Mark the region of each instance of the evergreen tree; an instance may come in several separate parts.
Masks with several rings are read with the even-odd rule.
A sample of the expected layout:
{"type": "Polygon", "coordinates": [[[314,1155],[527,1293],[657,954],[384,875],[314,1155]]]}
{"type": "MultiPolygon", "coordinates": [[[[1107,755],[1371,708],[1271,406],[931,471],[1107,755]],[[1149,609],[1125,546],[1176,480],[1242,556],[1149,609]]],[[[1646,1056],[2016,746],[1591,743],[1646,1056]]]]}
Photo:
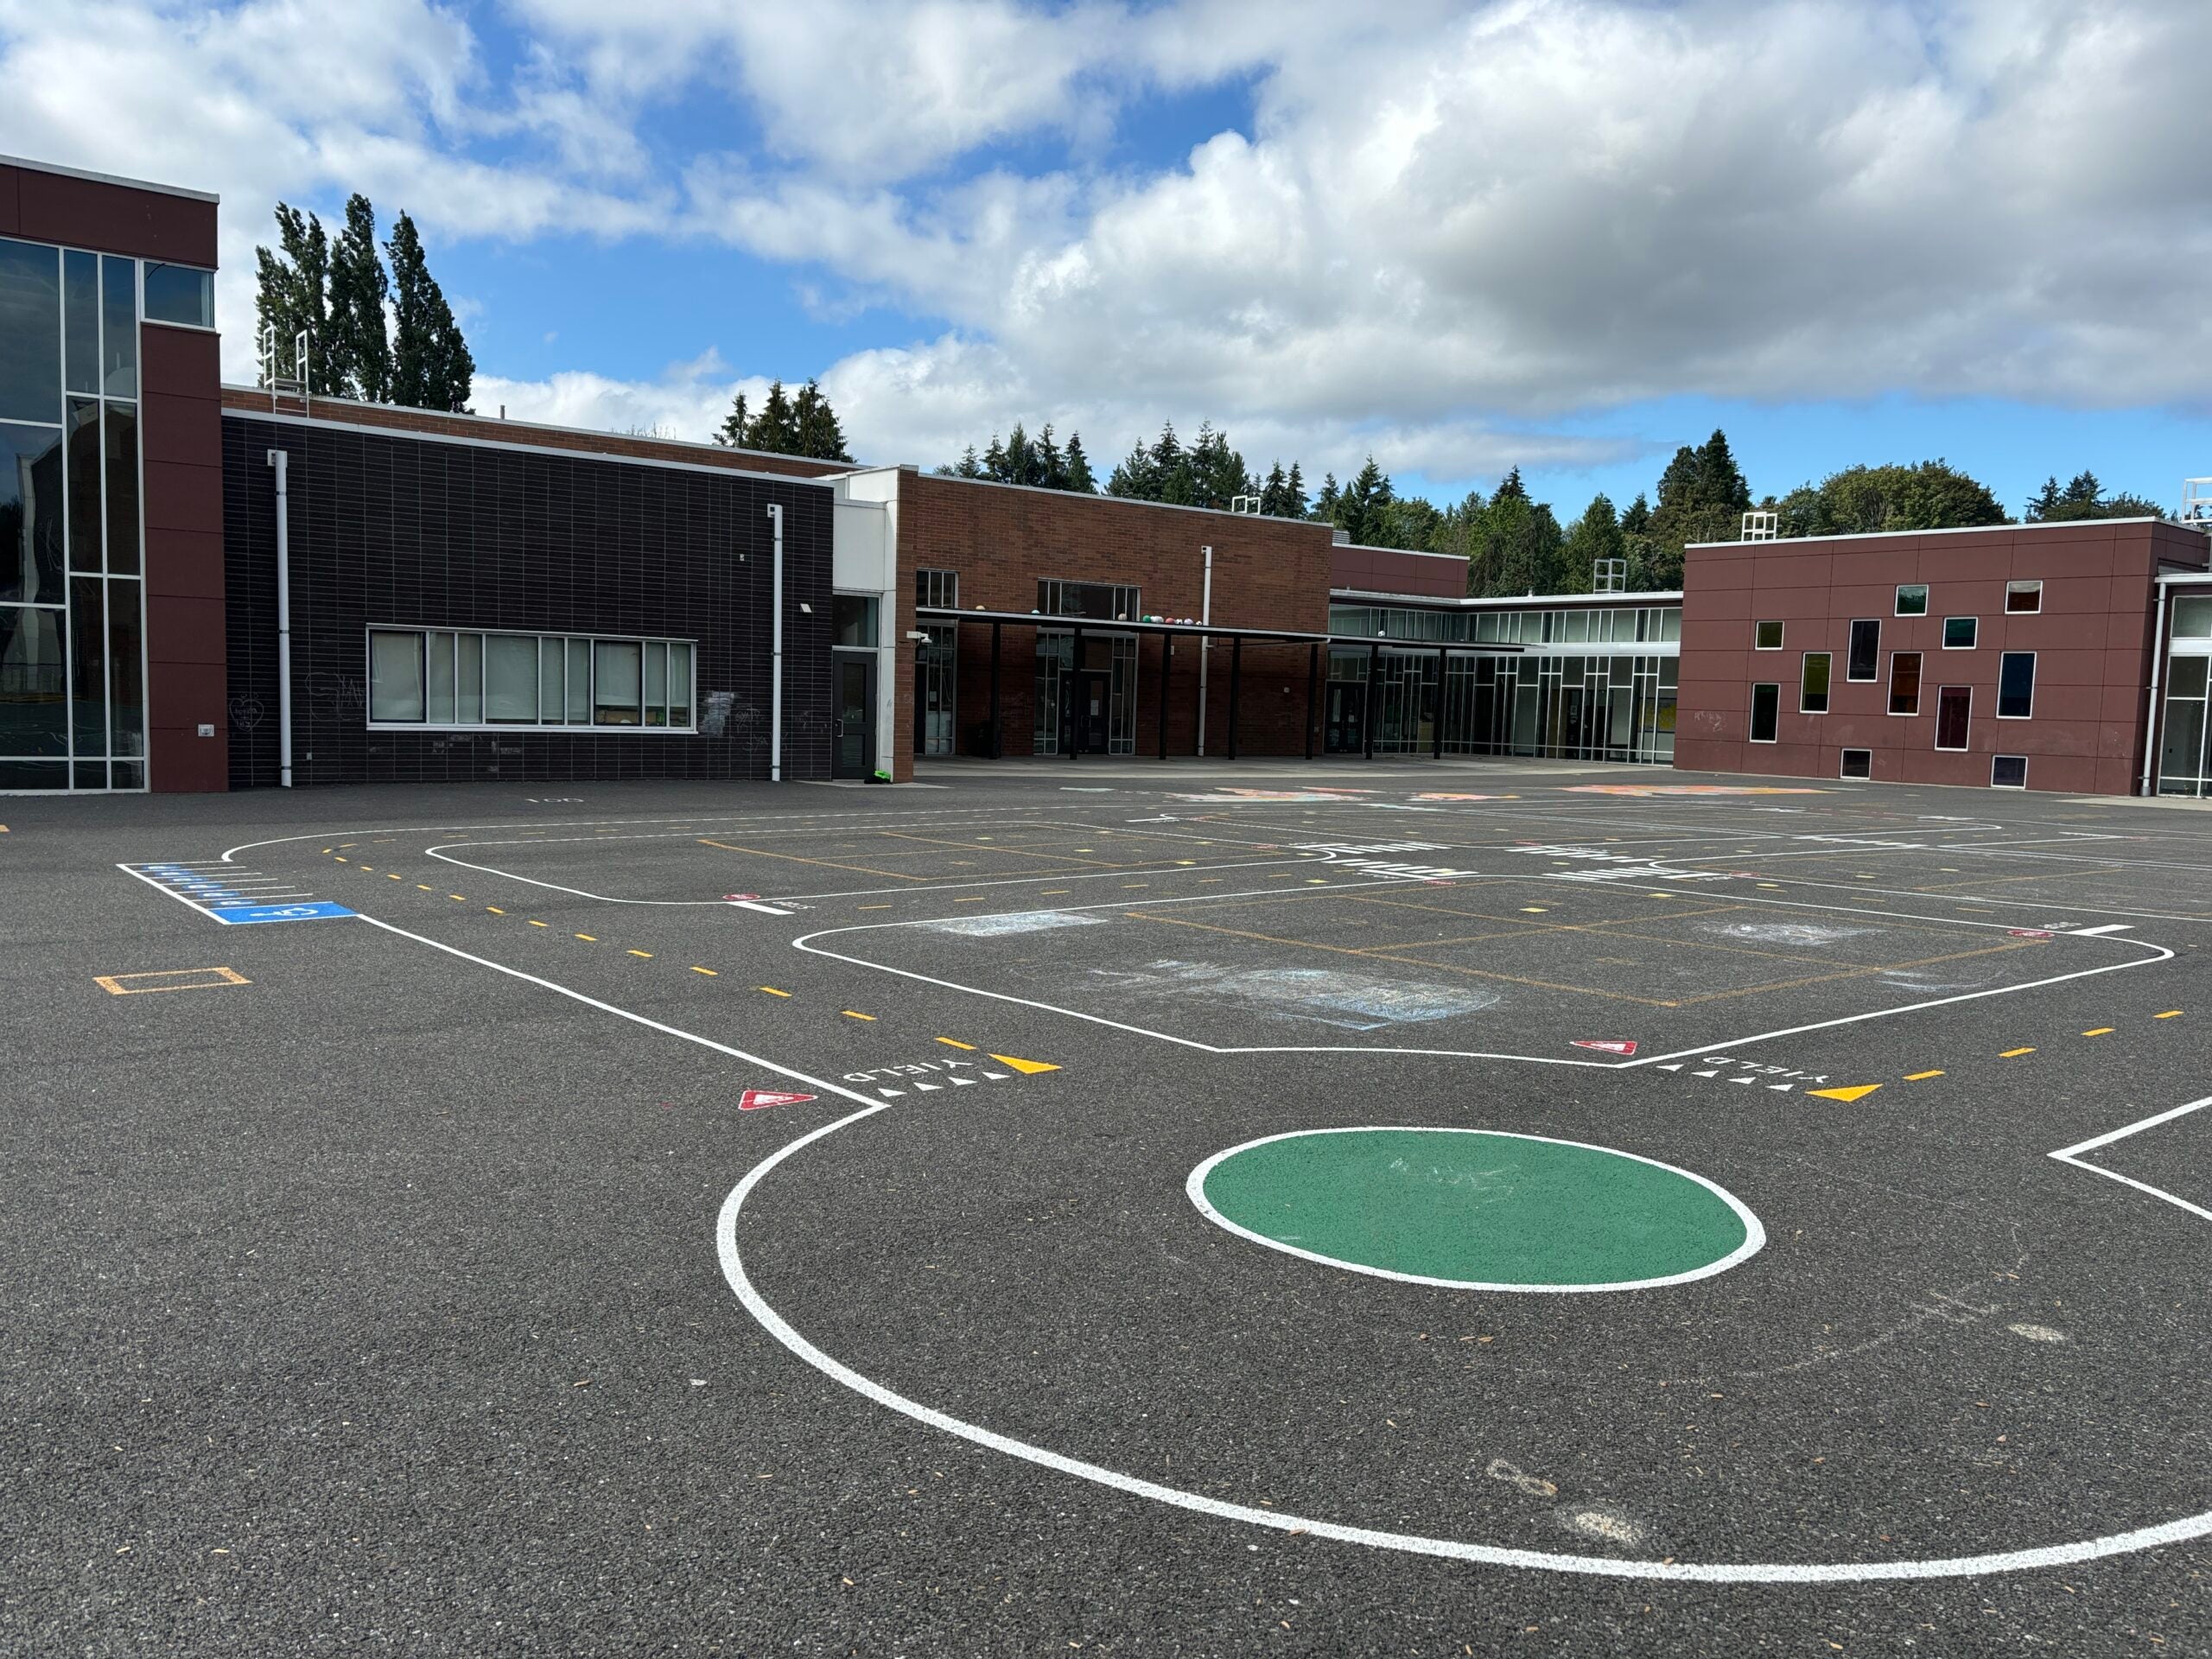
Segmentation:
{"type": "Polygon", "coordinates": [[[2062,490],[2054,478],[2049,478],[2037,497],[2027,505],[2026,519],[2032,523],[2104,518],[2165,516],[2162,505],[2126,493],[2105,497],[2101,482],[2094,473],[2085,471],[2075,475],[2062,490]]]}
{"type": "Polygon", "coordinates": [[[1082,448],[1079,433],[1072,430],[1063,457],[1063,483],[1058,486],[1069,492],[1088,494],[1096,493],[1096,486],[1088,458],[1082,448]]]}
{"type": "Polygon", "coordinates": [[[1530,499],[1516,466],[1510,468],[1507,475],[1501,482],[1493,501],[1517,500],[1526,502],[1530,499]]]}
{"type": "Polygon", "coordinates": [[[1734,460],[1724,432],[1716,429],[1704,446],[1680,448],[1662,474],[1649,531],[1653,545],[1649,578],[1660,587],[1670,589],[1681,587],[1682,549],[1693,542],[1734,541],[1741,534],[1741,516],[1751,505],[1751,493],[1734,460]]]}
{"type": "Polygon", "coordinates": [[[974,445],[970,444],[966,448],[959,462],[938,466],[935,470],[937,476],[976,479],[982,477],[982,470],[974,445]]]}
{"type": "Polygon", "coordinates": [[[404,211],[397,218],[385,251],[390,259],[396,327],[392,354],[391,395],[392,402],[408,407],[451,411],[465,409],[473,381],[474,360],[439,285],[429,273],[417,231],[404,211]]]}
{"type": "Polygon", "coordinates": [[[1325,472],[1324,486],[1315,498],[1309,515],[1313,520],[1335,524],[1340,491],[1332,472],[1325,472]]]}
{"type": "MultiPolygon", "coordinates": [[[[982,461],[983,477],[993,481],[1005,482],[1007,475],[1007,450],[997,434],[994,432],[984,453],[982,461]]],[[[1020,430],[1017,425],[1015,430],[1018,436],[1020,430]]]]}
{"type": "Polygon", "coordinates": [[[1348,534],[1354,545],[1375,545],[1371,538],[1382,532],[1385,512],[1395,498],[1392,484],[1370,454],[1353,480],[1335,493],[1326,518],[1348,534]]]}
{"type": "Polygon", "coordinates": [[[329,276],[328,354],[334,382],[342,375],[352,397],[364,402],[384,403],[390,398],[393,367],[385,315],[391,288],[379,256],[373,207],[358,192],[347,199],[345,227],[332,247],[329,276]]]}
{"type": "Polygon", "coordinates": [[[839,419],[815,378],[810,378],[793,400],[791,415],[794,445],[790,453],[818,461],[851,462],[839,419]]]}
{"type": "MultiPolygon", "coordinates": [[[[310,391],[316,396],[340,395],[346,386],[342,359],[334,378],[328,349],[331,329],[327,289],[331,257],[326,234],[317,218],[280,202],[276,209],[280,252],[256,247],[257,328],[264,334],[273,330],[273,365],[277,378],[289,379],[296,377],[296,340],[303,328],[309,335],[308,372],[310,391]]],[[[263,384],[270,378],[264,366],[263,384]]]]}
{"type": "Polygon", "coordinates": [[[732,408],[719,429],[711,435],[713,442],[725,447],[747,448],[750,417],[747,397],[741,390],[734,396],[732,408]]]}
{"type": "Polygon", "coordinates": [[[1160,499],[1159,469],[1150,449],[1140,440],[1109,476],[1105,493],[1111,497],[1153,501],[1160,499]]]}
{"type": "Polygon", "coordinates": [[[1990,524],[2008,522],[2001,506],[1986,486],[1938,459],[1913,465],[1853,466],[1831,474],[1817,486],[1802,485],[1775,504],[1780,533],[1794,536],[1852,534],[1990,524]]]}
{"type": "Polygon", "coordinates": [[[798,454],[798,433],[796,412],[780,379],[773,379],[759,410],[747,429],[747,447],[760,452],[780,454],[798,454]]]}
{"type": "Polygon", "coordinates": [[[1593,590],[1595,569],[1599,561],[1627,557],[1627,540],[1611,499],[1600,492],[1568,529],[1566,537],[1565,562],[1560,575],[1566,584],[1560,591],[1581,593],[1593,590]]]}
{"type": "Polygon", "coordinates": [[[1420,551],[1437,550],[1434,544],[1441,533],[1445,515],[1430,502],[1421,497],[1395,496],[1372,516],[1370,545],[1420,551]]]}
{"type": "Polygon", "coordinates": [[[1290,469],[1287,481],[1287,492],[1282,516],[1296,518],[1305,518],[1309,509],[1300,464],[1294,461],[1290,469]]]}

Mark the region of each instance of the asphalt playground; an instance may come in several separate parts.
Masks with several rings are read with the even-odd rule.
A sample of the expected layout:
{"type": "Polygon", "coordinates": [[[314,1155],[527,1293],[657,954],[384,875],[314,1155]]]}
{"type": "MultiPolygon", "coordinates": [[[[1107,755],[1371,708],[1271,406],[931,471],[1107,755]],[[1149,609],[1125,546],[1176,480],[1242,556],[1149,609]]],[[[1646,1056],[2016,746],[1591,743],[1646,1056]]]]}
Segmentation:
{"type": "Polygon", "coordinates": [[[531,785],[0,802],[0,1154],[8,1173],[0,1249],[0,1651],[10,1654],[2212,1654],[2212,815],[2149,803],[1508,762],[1206,765],[1085,761],[924,769],[915,787],[531,785]]]}

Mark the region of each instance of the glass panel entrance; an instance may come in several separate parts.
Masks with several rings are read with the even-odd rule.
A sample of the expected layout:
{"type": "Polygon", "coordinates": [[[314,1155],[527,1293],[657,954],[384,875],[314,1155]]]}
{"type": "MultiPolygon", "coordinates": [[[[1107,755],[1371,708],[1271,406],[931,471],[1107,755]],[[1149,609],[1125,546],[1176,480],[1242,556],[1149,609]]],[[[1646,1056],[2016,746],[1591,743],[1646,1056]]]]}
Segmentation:
{"type": "Polygon", "coordinates": [[[836,726],[833,741],[832,776],[836,778],[863,778],[874,771],[876,660],[874,655],[838,652],[834,658],[833,712],[836,726]]]}

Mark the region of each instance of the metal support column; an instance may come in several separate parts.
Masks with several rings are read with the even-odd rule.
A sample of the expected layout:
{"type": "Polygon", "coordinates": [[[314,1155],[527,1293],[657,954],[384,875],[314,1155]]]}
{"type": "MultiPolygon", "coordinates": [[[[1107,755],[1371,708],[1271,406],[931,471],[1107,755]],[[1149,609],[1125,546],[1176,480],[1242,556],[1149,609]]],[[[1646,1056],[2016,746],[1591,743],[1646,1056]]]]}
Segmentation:
{"type": "Polygon", "coordinates": [[[990,711],[989,731],[989,753],[993,760],[1002,758],[1001,706],[1001,671],[1002,633],[1002,624],[994,621],[991,626],[991,645],[989,684],[990,711]]]}
{"type": "Polygon", "coordinates": [[[1448,647],[1440,646],[1437,656],[1437,678],[1433,715],[1433,758],[1440,761],[1442,757],[1447,676],[1447,658],[1448,647]]]}
{"type": "Polygon", "coordinates": [[[1320,650],[1319,644],[1310,644],[1304,731],[1304,759],[1310,762],[1314,757],[1314,728],[1316,691],[1320,650]]]}
{"type": "Polygon", "coordinates": [[[1379,645],[1370,645],[1364,696],[1363,727],[1363,758],[1371,760],[1374,753],[1375,719],[1379,669],[1379,645]]]}
{"type": "Polygon", "coordinates": [[[1242,635],[1233,635],[1230,696],[1228,715],[1228,757],[1232,762],[1238,758],[1238,715],[1241,683],[1241,663],[1242,635]]]}
{"type": "Polygon", "coordinates": [[[1073,628],[1070,668],[1062,677],[1060,705],[1068,712],[1066,757],[1071,760],[1082,753],[1085,710],[1081,704],[1084,637],[1081,626],[1073,628]]]}
{"type": "Polygon", "coordinates": [[[1158,721],[1158,758],[1163,761],[1168,758],[1169,684],[1174,641],[1172,635],[1163,634],[1161,638],[1161,660],[1159,671],[1160,683],[1158,721]]]}

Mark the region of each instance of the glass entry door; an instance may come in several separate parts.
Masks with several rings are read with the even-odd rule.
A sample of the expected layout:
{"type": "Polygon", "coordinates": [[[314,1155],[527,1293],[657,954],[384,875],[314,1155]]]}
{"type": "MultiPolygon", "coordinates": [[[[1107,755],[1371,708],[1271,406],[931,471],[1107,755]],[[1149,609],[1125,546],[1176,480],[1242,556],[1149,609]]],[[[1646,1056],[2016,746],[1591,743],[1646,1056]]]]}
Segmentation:
{"type": "Polygon", "coordinates": [[[1064,700],[1060,752],[1065,754],[1109,753],[1111,747],[1114,676],[1109,670],[1083,669],[1068,673],[1062,681],[1064,700]]]}
{"type": "Polygon", "coordinates": [[[833,740],[832,778],[862,778],[873,772],[875,753],[876,655],[840,652],[835,655],[833,709],[836,730],[833,740]]]}

